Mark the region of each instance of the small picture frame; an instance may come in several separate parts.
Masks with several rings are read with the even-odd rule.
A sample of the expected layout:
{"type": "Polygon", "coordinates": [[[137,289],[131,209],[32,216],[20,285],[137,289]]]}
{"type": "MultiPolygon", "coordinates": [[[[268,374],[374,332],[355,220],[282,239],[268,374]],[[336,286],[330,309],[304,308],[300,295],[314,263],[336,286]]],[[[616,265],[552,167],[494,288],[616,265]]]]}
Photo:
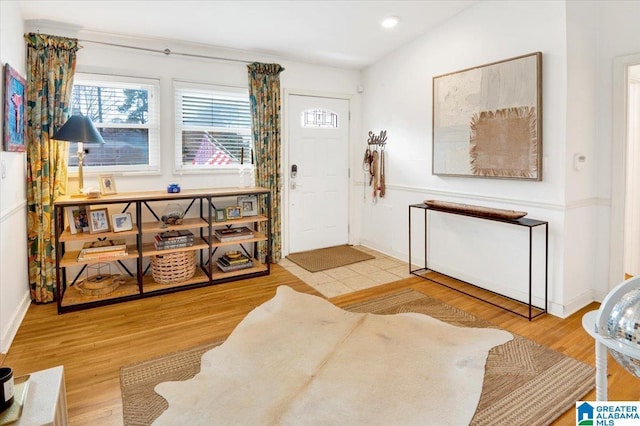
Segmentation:
{"type": "Polygon", "coordinates": [[[83,232],[89,232],[89,225],[88,218],[85,206],[72,206],[68,207],[65,207],[65,210],[69,224],[69,230],[71,234],[75,234],[83,232]]]}
{"type": "Polygon", "coordinates": [[[131,230],[133,229],[133,226],[131,213],[126,212],[124,213],[120,213],[111,215],[111,221],[113,229],[113,232],[119,232],[131,230]]]}
{"type": "Polygon", "coordinates": [[[112,195],[117,194],[114,176],[110,174],[108,175],[99,175],[98,177],[101,195],[112,195]]]}
{"type": "Polygon", "coordinates": [[[227,220],[229,220],[238,219],[242,217],[242,211],[240,206],[229,206],[231,207],[226,207],[226,216],[227,220]]]}
{"type": "Polygon", "coordinates": [[[256,195],[251,195],[249,196],[242,196],[237,198],[237,202],[240,207],[242,211],[242,217],[251,216],[256,216],[258,213],[258,209],[257,202],[258,200],[256,195]]]}
{"type": "Polygon", "coordinates": [[[89,210],[89,229],[90,233],[94,233],[109,232],[111,228],[109,223],[108,212],[107,208],[99,208],[101,209],[89,210]]]}
{"type": "Polygon", "coordinates": [[[218,222],[223,222],[227,220],[226,208],[219,208],[219,209],[215,209],[215,221],[218,222]]]}

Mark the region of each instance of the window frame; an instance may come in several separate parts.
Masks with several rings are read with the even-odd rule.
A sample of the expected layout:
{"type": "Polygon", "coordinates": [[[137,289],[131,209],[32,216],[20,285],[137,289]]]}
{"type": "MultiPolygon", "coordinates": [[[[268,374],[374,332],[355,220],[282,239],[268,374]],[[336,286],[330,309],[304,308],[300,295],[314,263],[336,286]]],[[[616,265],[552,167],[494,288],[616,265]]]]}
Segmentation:
{"type": "MultiPolygon", "coordinates": [[[[73,85],[103,85],[107,87],[120,87],[130,89],[146,89],[148,94],[148,119],[146,124],[118,123],[94,123],[98,131],[103,128],[120,129],[146,129],[148,133],[148,164],[127,165],[123,164],[105,166],[94,166],[83,164],[83,173],[92,175],[102,173],[142,174],[147,173],[156,174],[160,172],[161,141],[160,136],[160,111],[161,107],[160,92],[160,78],[124,76],[89,72],[75,72],[73,85]]],[[[78,166],[68,166],[68,171],[72,174],[78,174],[78,166]]],[[[84,148],[91,149],[90,145],[84,148]]],[[[76,153],[69,152],[70,156],[76,153]]]]}
{"type": "MultiPolygon", "coordinates": [[[[199,83],[186,81],[173,78],[172,82],[174,105],[174,156],[173,167],[175,173],[232,172],[236,172],[242,168],[240,162],[234,162],[230,164],[209,165],[205,164],[184,164],[182,160],[183,156],[182,131],[187,130],[198,131],[202,130],[202,126],[183,126],[182,121],[182,107],[181,96],[184,91],[194,94],[212,95],[218,95],[222,99],[238,99],[245,96],[250,108],[249,90],[245,87],[231,86],[209,83],[199,83]]],[[[245,131],[249,139],[249,150],[253,144],[252,125],[245,131]]],[[[244,167],[253,167],[249,159],[243,163],[244,167]]],[[[224,129],[228,130],[233,128],[229,127],[224,129]]],[[[245,157],[249,153],[245,151],[245,157]]],[[[243,128],[235,128],[240,130],[243,128]]]]}

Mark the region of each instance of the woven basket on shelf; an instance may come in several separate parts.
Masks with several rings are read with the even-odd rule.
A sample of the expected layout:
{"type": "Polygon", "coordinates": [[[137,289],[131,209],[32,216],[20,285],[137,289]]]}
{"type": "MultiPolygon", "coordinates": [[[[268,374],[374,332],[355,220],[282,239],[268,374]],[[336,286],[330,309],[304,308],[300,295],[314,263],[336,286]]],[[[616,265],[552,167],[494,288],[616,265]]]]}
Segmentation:
{"type": "Polygon", "coordinates": [[[195,274],[196,266],[196,260],[195,251],[182,251],[180,252],[172,252],[165,254],[151,256],[151,263],[152,275],[155,281],[159,283],[168,284],[189,280],[195,274]]]}

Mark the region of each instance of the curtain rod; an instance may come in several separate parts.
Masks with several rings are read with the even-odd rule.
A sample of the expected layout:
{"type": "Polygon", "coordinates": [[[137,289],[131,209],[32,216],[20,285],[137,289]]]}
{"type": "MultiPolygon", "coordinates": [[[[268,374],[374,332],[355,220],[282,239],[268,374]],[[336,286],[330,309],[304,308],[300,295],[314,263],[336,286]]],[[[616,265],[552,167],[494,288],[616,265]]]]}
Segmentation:
{"type": "Polygon", "coordinates": [[[80,42],[85,43],[92,43],[99,44],[116,47],[138,50],[157,53],[161,53],[167,56],[174,55],[206,59],[218,60],[225,61],[242,63],[246,64],[250,64],[253,62],[244,60],[211,56],[178,52],[174,52],[167,48],[163,50],[139,47],[113,43],[91,40],[85,40],[79,39],[80,42]]]}

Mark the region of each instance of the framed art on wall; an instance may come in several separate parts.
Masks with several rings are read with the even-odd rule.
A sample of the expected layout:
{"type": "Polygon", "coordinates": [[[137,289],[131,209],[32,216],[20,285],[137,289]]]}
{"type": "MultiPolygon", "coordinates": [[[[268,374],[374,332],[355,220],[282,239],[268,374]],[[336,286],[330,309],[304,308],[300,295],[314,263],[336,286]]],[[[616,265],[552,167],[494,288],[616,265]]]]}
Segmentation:
{"type": "Polygon", "coordinates": [[[439,76],[433,77],[432,134],[433,147],[432,170],[434,175],[502,178],[536,180],[542,180],[542,54],[538,52],[439,76]]]}
{"type": "Polygon", "coordinates": [[[14,69],[9,64],[5,64],[4,81],[4,116],[3,127],[4,131],[3,140],[4,149],[7,151],[13,151],[20,152],[25,150],[25,134],[26,120],[25,116],[26,80],[14,69]]]}

